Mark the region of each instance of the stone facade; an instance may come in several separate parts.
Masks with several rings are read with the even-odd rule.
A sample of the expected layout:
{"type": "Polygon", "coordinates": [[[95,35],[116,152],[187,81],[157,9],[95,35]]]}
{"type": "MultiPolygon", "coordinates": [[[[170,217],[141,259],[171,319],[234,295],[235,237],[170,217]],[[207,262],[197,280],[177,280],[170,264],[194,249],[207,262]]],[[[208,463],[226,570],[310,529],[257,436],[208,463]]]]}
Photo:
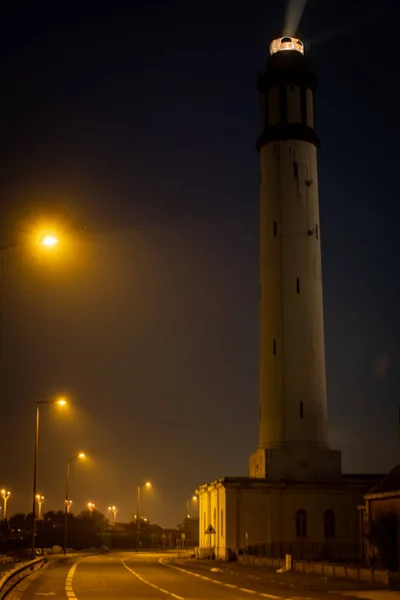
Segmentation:
{"type": "Polygon", "coordinates": [[[199,502],[200,537],[199,544],[200,552],[204,555],[214,554],[218,558],[225,559],[246,550],[278,557],[289,553],[298,559],[356,559],[359,552],[359,534],[357,506],[371,483],[371,478],[361,476],[352,478],[344,476],[341,481],[329,484],[325,482],[302,483],[288,482],[271,483],[246,477],[220,479],[204,485],[197,490],[199,502]],[[214,533],[206,533],[210,526],[214,533]]]}

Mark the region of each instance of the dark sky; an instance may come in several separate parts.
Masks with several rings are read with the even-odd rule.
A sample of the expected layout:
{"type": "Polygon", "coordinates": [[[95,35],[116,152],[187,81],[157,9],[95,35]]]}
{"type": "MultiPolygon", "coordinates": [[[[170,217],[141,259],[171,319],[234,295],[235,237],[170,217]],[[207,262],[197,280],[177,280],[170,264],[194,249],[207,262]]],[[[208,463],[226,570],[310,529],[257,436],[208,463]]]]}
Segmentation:
{"type": "MultiPolygon", "coordinates": [[[[0,484],[11,488],[10,512],[30,509],[35,401],[64,391],[75,403],[64,415],[47,407],[42,412],[38,490],[47,498],[45,508],[62,508],[67,457],[82,449],[90,453],[90,461],[74,470],[70,493],[76,508],[91,500],[102,511],[112,502],[119,506],[121,520],[134,513],[136,483],[149,478],[155,487],[143,497],[143,512],[153,521],[173,526],[184,516],[185,502],[197,485],[223,475],[248,474],[248,454],[256,448],[258,353],[258,157],[254,146],[260,124],[255,74],[266,60],[270,38],[281,32],[285,3],[254,0],[240,3],[170,1],[133,3],[115,1],[104,3],[10,3],[0,10],[0,178],[2,243],[27,241],[36,228],[55,221],[63,237],[57,252],[44,256],[27,246],[4,252],[2,280],[3,342],[1,384],[0,484]]],[[[342,448],[345,471],[386,471],[398,461],[397,408],[399,401],[399,311],[400,301],[398,227],[400,113],[397,86],[399,56],[397,30],[400,15],[397,0],[310,0],[300,26],[319,74],[318,131],[323,143],[319,158],[328,392],[332,445],[342,448]]]]}

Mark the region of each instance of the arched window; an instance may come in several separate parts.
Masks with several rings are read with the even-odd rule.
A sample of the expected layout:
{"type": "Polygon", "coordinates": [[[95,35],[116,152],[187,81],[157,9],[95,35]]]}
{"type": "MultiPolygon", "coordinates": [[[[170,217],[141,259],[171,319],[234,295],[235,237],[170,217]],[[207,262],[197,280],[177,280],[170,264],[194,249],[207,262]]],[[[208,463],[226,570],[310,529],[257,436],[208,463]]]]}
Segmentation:
{"type": "Polygon", "coordinates": [[[224,534],[224,513],[223,509],[221,509],[220,520],[220,534],[222,538],[224,534]]]}
{"type": "Polygon", "coordinates": [[[324,532],[325,538],[326,538],[330,539],[335,537],[335,514],[333,510],[326,510],[324,514],[324,532]]]}
{"type": "Polygon", "coordinates": [[[296,536],[299,538],[305,538],[307,535],[307,514],[305,510],[304,509],[300,509],[296,511],[295,521],[296,519],[296,536]]]}

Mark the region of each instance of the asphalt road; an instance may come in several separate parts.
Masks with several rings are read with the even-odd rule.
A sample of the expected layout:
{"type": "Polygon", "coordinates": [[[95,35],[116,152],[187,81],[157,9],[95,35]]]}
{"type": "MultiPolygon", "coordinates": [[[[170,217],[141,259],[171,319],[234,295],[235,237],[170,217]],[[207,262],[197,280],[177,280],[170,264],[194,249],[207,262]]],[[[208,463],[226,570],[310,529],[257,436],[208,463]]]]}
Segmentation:
{"type": "Polygon", "coordinates": [[[224,573],[214,573],[209,570],[194,570],[171,564],[171,555],[155,554],[112,553],[108,555],[79,557],[73,556],[50,561],[40,575],[34,576],[19,596],[23,600],[40,600],[45,597],[51,600],[103,600],[112,598],[128,600],[165,600],[172,598],[176,600],[201,600],[205,599],[220,600],[248,600],[252,597],[270,600],[323,600],[366,598],[376,600],[400,597],[397,592],[379,591],[348,591],[310,590],[303,586],[293,587],[279,581],[265,581],[231,575],[224,573]]]}

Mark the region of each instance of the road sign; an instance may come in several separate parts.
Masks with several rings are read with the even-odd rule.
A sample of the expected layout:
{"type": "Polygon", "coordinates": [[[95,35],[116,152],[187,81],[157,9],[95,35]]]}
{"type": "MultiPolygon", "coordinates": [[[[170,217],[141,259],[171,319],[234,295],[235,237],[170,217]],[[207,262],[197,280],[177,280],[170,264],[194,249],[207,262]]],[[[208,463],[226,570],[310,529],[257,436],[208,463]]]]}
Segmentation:
{"type": "Polygon", "coordinates": [[[205,532],[205,534],[215,534],[216,532],[212,525],[210,524],[205,532]]]}

